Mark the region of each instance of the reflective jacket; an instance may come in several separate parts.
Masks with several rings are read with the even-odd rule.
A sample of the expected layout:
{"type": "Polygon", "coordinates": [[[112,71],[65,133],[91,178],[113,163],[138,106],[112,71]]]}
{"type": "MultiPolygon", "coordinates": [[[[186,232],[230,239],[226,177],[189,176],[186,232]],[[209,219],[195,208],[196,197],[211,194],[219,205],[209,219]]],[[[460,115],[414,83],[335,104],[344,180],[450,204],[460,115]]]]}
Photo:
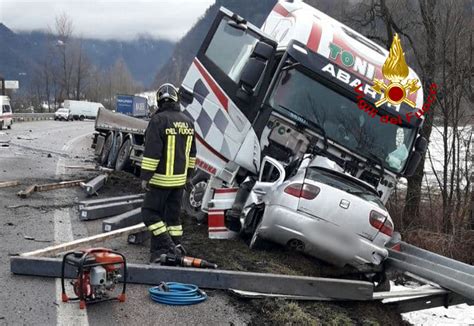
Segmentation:
{"type": "Polygon", "coordinates": [[[149,185],[161,188],[180,188],[185,186],[188,173],[192,173],[195,163],[196,149],[194,135],[194,126],[193,122],[190,118],[180,111],[179,104],[168,103],[164,103],[160,110],[152,118],[149,123],[145,133],[145,146],[143,158],[141,164],[141,179],[149,182],[149,185]]]}

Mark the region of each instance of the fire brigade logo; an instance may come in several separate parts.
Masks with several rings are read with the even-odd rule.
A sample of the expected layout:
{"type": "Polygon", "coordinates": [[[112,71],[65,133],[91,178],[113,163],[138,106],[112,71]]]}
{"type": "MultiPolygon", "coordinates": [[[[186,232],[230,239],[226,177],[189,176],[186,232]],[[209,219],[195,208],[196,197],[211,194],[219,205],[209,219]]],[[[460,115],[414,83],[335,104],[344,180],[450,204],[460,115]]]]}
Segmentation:
{"type": "Polygon", "coordinates": [[[404,102],[414,108],[415,107],[415,103],[407,98],[408,95],[416,92],[421,87],[418,85],[418,79],[411,79],[405,80],[409,73],[409,69],[406,63],[403,50],[401,46],[400,38],[395,34],[390,50],[389,55],[382,68],[382,75],[391,82],[387,86],[383,80],[374,79],[374,86],[372,87],[377,93],[385,95],[374,104],[378,107],[387,102],[396,105],[404,102]]]}

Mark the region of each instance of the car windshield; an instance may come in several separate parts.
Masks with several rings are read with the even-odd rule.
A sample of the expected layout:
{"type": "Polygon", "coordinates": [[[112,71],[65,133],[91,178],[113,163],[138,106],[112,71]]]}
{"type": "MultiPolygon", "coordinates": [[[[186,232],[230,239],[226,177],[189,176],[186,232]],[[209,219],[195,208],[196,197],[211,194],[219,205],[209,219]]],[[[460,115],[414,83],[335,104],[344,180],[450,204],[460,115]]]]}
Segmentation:
{"type": "Polygon", "coordinates": [[[385,209],[385,208],[379,197],[373,192],[375,191],[369,188],[370,187],[350,179],[349,177],[345,177],[335,172],[320,168],[316,167],[309,167],[306,174],[306,178],[318,182],[323,183],[327,185],[346,192],[361,198],[365,200],[370,201],[382,208],[385,209]]]}
{"type": "Polygon", "coordinates": [[[327,137],[353,152],[361,155],[378,163],[383,162],[384,167],[396,172],[402,171],[408,158],[409,151],[416,133],[416,129],[404,126],[382,123],[379,116],[372,117],[362,110],[358,109],[357,103],[318,82],[297,69],[289,69],[281,72],[277,84],[268,100],[268,104],[274,109],[294,119],[312,122],[317,124],[324,128],[327,137]]]}

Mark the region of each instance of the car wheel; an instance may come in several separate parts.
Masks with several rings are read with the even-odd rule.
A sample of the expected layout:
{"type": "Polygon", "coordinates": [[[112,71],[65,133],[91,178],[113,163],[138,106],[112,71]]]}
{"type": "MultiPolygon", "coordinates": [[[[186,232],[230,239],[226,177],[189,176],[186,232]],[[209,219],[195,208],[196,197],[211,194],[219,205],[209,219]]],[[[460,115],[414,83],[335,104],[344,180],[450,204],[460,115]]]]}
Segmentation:
{"type": "Polygon", "coordinates": [[[9,124],[11,125],[8,125],[7,129],[11,129],[12,127],[12,123],[9,124]]]}
{"type": "Polygon", "coordinates": [[[255,229],[249,244],[249,248],[255,250],[264,250],[268,248],[269,243],[258,234],[258,231],[262,223],[263,218],[260,218],[258,224],[255,229]]]}
{"type": "Polygon", "coordinates": [[[56,117],[54,117],[55,122],[57,120],[59,119],[56,117]]]}
{"type": "Polygon", "coordinates": [[[120,148],[118,153],[116,162],[115,166],[115,170],[118,171],[128,170],[130,167],[131,163],[130,159],[130,155],[132,147],[131,139],[127,139],[120,148]]]}
{"type": "Polygon", "coordinates": [[[206,191],[208,183],[209,175],[203,172],[198,170],[194,176],[191,181],[192,187],[190,191],[184,191],[183,198],[183,209],[186,215],[193,217],[200,223],[206,221],[207,214],[201,210],[202,200],[206,191]]]}
{"type": "Polygon", "coordinates": [[[80,121],[84,121],[85,118],[82,114],[79,118],[80,121]]]}

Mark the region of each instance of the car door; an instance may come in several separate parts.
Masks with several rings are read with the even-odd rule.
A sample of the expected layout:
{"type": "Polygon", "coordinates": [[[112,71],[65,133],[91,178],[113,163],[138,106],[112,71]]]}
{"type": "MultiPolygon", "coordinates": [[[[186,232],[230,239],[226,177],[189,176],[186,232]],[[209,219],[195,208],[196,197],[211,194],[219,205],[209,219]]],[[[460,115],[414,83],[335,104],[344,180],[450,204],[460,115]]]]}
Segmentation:
{"type": "MultiPolygon", "coordinates": [[[[270,77],[263,74],[260,85],[248,99],[244,100],[238,96],[238,92],[241,87],[240,78],[246,64],[253,55],[257,44],[261,43],[274,52],[276,48],[276,42],[264,35],[261,30],[224,8],[221,8],[188,71],[180,88],[180,97],[183,110],[189,114],[195,121],[198,158],[206,161],[204,165],[211,174],[216,174],[230,161],[235,161],[238,152],[245,140],[252,131],[251,124],[258,112],[259,100],[263,99],[263,91],[259,91],[263,83],[269,82],[270,77]]],[[[245,158],[241,160],[243,165],[238,164],[250,170],[258,170],[253,161],[245,158]]],[[[269,67],[273,62],[273,55],[269,54],[264,64],[269,67]]]]}

